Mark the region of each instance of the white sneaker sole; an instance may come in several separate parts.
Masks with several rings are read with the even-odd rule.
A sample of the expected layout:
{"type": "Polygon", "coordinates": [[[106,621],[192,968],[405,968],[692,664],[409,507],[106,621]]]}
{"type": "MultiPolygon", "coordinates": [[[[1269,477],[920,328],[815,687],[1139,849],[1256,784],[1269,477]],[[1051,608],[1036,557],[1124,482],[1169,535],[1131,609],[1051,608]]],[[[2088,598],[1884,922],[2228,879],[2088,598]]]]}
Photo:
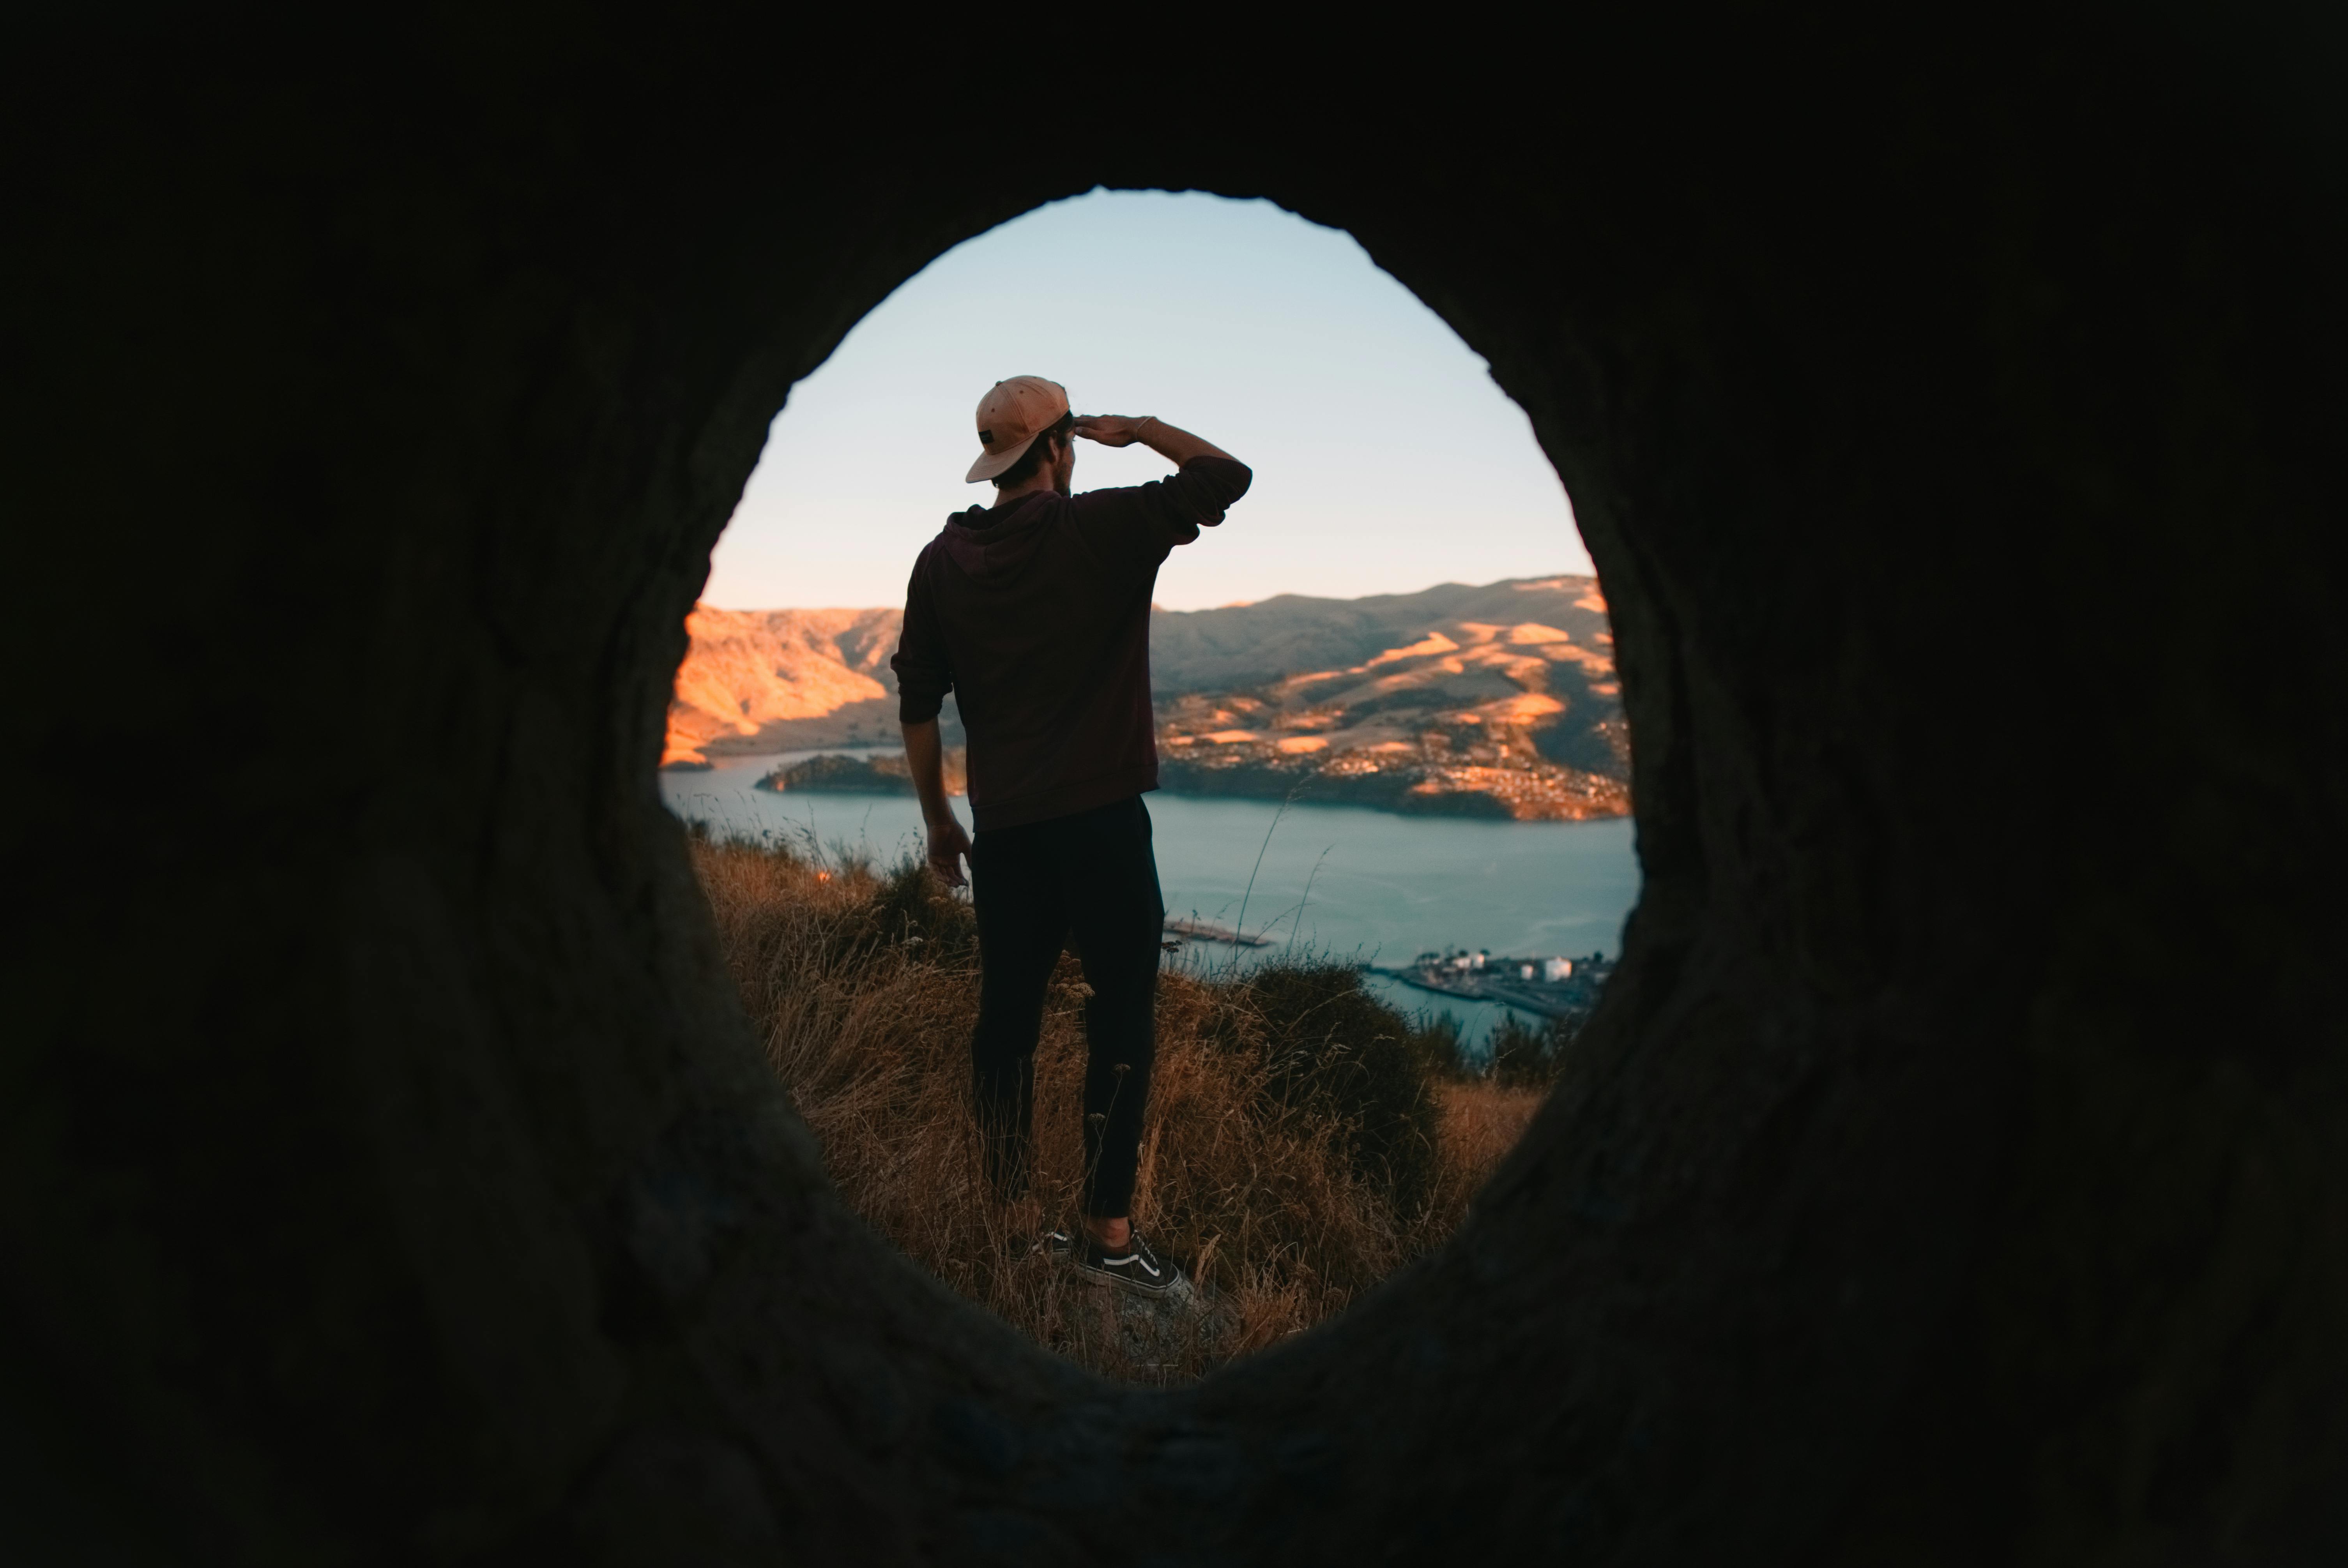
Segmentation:
{"type": "Polygon", "coordinates": [[[1086,1265],[1071,1257],[1071,1268],[1088,1282],[1149,1298],[1161,1298],[1172,1293],[1182,1277],[1180,1271],[1169,1269],[1160,1282],[1149,1283],[1146,1278],[1086,1265]]]}

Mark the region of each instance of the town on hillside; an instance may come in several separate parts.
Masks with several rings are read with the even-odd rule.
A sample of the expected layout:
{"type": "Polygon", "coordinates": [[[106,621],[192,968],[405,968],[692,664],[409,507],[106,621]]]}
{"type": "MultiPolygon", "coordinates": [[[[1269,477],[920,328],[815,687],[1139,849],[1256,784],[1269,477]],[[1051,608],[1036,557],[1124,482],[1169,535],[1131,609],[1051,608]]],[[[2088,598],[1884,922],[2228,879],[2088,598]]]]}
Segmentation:
{"type": "Polygon", "coordinates": [[[1539,958],[1496,957],[1486,950],[1423,951],[1410,965],[1371,969],[1422,989],[1467,999],[1500,1003],[1528,1012],[1580,1024],[1593,1009],[1616,964],[1601,951],[1578,958],[1554,956],[1539,958]]]}

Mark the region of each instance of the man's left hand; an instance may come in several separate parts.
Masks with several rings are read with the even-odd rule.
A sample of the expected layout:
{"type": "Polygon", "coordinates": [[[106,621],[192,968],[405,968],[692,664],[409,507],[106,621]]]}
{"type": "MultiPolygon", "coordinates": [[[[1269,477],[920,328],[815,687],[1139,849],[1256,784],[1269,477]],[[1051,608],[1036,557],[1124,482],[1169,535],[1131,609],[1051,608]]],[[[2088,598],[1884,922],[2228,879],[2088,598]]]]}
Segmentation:
{"type": "Polygon", "coordinates": [[[927,836],[927,862],[933,873],[949,887],[960,887],[967,884],[960,863],[970,848],[970,840],[958,820],[950,817],[945,821],[929,825],[927,836]]]}
{"type": "Polygon", "coordinates": [[[1072,428],[1075,434],[1106,446],[1121,447],[1133,444],[1138,438],[1138,431],[1147,419],[1110,415],[1081,415],[1075,418],[1072,428]]]}

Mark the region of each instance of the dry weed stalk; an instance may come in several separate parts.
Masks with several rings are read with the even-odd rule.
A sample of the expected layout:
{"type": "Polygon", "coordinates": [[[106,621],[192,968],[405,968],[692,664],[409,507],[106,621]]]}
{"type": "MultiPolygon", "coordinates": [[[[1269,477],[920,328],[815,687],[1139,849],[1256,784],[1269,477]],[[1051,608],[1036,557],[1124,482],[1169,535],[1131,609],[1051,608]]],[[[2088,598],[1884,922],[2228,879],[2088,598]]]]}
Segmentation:
{"type": "Polygon", "coordinates": [[[1423,1066],[1398,1080],[1395,1041],[1350,1039],[1378,1014],[1408,1030],[1332,965],[1289,970],[1288,988],[1320,986],[1303,1006],[1248,981],[1168,972],[1159,992],[1158,1063],[1143,1148],[1136,1221],[1218,1301],[1217,1312],[1174,1348],[1137,1348],[1106,1293],[1029,1251],[1045,1228],[1075,1217],[1081,1184],[1082,978],[1065,958],[1049,990],[1037,1063],[1032,1194],[1006,1208],[985,1192],[969,1108],[968,1048],[979,987],[970,914],[912,866],[884,876],[861,862],[831,863],[752,845],[695,840],[693,854],[744,1003],[847,1202],[923,1267],[1044,1343],[1111,1378],[1158,1382],[1184,1378],[1313,1325],[1450,1233],[1473,1191],[1531,1112],[1535,1093],[1438,1082],[1423,1066]],[[1364,1065],[1383,1050],[1384,1078],[1364,1065]]]}

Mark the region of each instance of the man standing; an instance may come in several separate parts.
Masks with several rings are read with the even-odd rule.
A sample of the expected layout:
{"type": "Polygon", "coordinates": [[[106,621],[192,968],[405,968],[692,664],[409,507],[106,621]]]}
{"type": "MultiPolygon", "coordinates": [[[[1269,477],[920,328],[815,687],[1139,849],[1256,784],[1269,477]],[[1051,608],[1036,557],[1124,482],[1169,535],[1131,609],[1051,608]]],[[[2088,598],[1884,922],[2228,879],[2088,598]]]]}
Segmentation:
{"type": "Polygon", "coordinates": [[[928,864],[950,886],[963,886],[962,856],[968,856],[982,953],[980,1014],[973,1043],[974,1100],[988,1181],[1004,1199],[1024,1192],[1041,1009],[1051,969],[1072,937],[1087,980],[1084,1220],[1077,1233],[1045,1238],[1086,1276],[1157,1296],[1179,1279],[1129,1223],[1154,1050],[1154,999],[1164,917],[1143,794],[1158,786],[1148,662],[1148,615],[1157,571],[1173,547],[1193,541],[1249,488],[1251,470],[1205,441],[1151,417],[1073,416],[1063,387],[1036,376],[998,382],[977,406],[980,455],[966,481],[993,480],[997,501],[954,516],[921,554],[911,573],[895,669],[907,753],[928,828],[928,864]],[[1074,436],[1114,447],[1140,442],[1179,466],[1168,480],[1073,496],[1074,436]],[[937,714],[952,689],[968,737],[968,792],[976,838],[966,837],[945,796],[937,714]]]}

